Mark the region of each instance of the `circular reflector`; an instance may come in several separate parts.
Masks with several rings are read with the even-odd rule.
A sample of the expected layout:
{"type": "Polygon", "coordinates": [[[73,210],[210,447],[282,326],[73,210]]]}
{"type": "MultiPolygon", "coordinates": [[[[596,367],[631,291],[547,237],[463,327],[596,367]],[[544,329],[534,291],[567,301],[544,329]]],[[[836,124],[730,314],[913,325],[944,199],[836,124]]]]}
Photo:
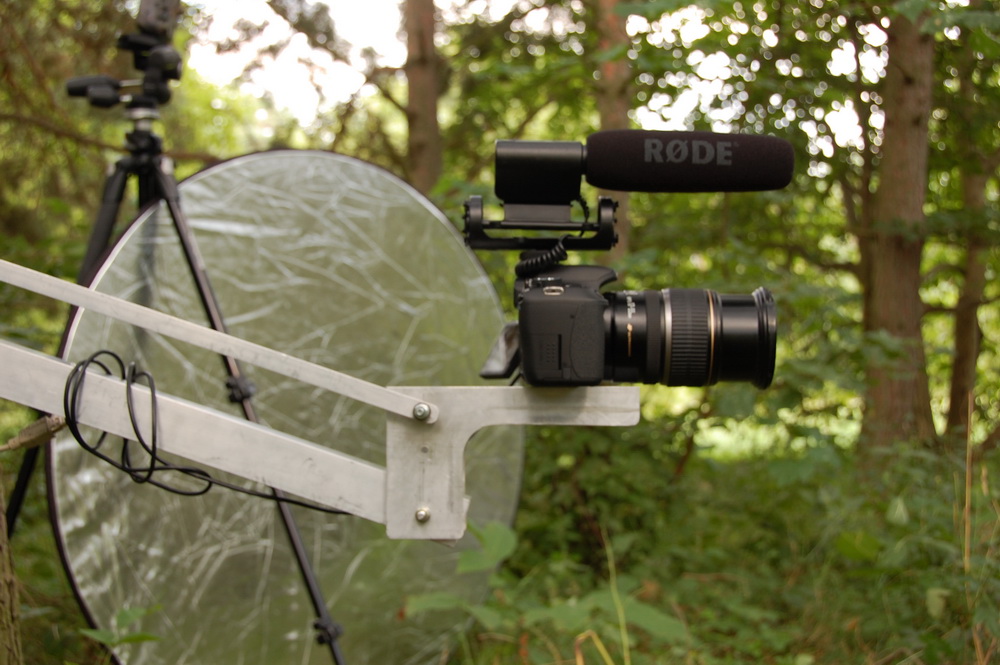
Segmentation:
{"type": "MultiPolygon", "coordinates": [[[[362,161],[319,151],[281,151],[244,156],[213,167],[181,183],[182,203],[231,334],[381,385],[467,385],[479,383],[478,370],[503,322],[491,282],[449,221],[421,195],[388,172],[362,161]]],[[[63,434],[52,443],[48,463],[51,513],[64,564],[91,623],[127,639],[113,650],[118,661],[132,665],[332,663],[331,649],[316,643],[315,612],[274,502],[216,488],[199,497],[181,496],[135,482],[81,449],[73,438],[63,434]]],[[[475,603],[487,592],[487,573],[456,573],[460,552],[479,545],[468,535],[455,547],[429,542],[387,540],[384,526],[355,517],[292,509],[332,618],[345,629],[338,642],[347,663],[436,663],[468,616],[459,610],[406,614],[407,598],[429,592],[446,592],[475,603]]],[[[63,357],[75,362],[100,349],[109,349],[154,375],[157,389],[232,414],[242,414],[228,399],[225,368],[219,355],[84,311],[73,316],[65,336],[63,357]]],[[[91,285],[98,290],[206,325],[207,319],[172,220],[162,204],[139,216],[112,250],[91,285]]],[[[377,464],[384,464],[385,415],[377,409],[258,368],[243,367],[258,391],[253,401],[262,424],[377,464]]],[[[465,456],[471,523],[512,522],[521,473],[522,433],[518,427],[484,429],[470,442],[465,456]]]]}

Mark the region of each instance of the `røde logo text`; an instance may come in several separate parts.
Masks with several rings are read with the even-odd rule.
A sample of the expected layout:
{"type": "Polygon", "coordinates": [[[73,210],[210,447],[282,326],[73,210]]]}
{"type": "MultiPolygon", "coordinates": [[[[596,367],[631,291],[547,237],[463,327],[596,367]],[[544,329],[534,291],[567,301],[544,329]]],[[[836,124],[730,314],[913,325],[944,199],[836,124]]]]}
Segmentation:
{"type": "Polygon", "coordinates": [[[649,163],[688,163],[697,165],[714,164],[720,166],[732,166],[733,141],[720,141],[712,142],[701,140],[693,140],[675,139],[665,143],[658,139],[646,139],[644,143],[644,162],[649,163]]]}

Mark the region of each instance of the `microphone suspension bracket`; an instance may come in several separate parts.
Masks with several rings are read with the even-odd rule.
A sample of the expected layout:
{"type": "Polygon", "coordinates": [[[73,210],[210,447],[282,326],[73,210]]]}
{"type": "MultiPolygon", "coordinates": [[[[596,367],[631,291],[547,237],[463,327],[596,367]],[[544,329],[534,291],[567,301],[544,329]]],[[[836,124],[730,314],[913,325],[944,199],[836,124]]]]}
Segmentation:
{"type": "Polygon", "coordinates": [[[483,200],[481,196],[472,196],[465,202],[464,223],[464,233],[466,245],[473,249],[504,250],[545,250],[553,247],[560,242],[568,250],[609,250],[617,244],[616,218],[617,202],[607,197],[599,197],[596,222],[571,220],[571,201],[564,204],[534,203],[504,203],[504,219],[492,221],[485,219],[483,200]],[[498,236],[487,232],[554,231],[561,235],[555,237],[518,235],[498,236]]]}

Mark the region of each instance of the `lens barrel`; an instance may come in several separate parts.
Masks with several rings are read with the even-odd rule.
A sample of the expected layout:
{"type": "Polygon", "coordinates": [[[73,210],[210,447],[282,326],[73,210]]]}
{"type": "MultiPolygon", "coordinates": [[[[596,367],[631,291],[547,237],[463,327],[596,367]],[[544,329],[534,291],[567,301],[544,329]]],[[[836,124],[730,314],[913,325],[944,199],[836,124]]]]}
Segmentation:
{"type": "Polygon", "coordinates": [[[721,295],[709,289],[665,289],[661,291],[621,292],[604,294],[610,305],[605,311],[605,379],[624,382],[661,383],[670,386],[706,386],[722,381],[747,381],[760,388],[769,387],[774,375],[776,346],[776,312],[773,296],[762,286],[749,295],[721,295]]]}

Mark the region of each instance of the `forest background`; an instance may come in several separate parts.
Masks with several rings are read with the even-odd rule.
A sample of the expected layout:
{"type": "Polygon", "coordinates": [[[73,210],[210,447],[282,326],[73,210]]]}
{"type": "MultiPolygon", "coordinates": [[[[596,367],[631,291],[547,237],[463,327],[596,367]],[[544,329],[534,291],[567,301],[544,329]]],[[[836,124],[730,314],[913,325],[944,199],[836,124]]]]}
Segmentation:
{"type": "MultiPolygon", "coordinates": [[[[334,150],[380,164],[414,184],[456,221],[468,194],[491,195],[492,142],[502,138],[581,140],[595,130],[645,126],[772,134],[791,141],[798,160],[793,184],[783,191],[749,194],[619,195],[621,244],[609,259],[628,288],[704,287],[740,294],[764,284],[778,296],[780,329],[776,382],[766,391],[726,384],[704,389],[643,387],[643,424],[627,430],[537,428],[529,432],[521,504],[514,533],[496,546],[507,559],[483,605],[468,608],[476,623],[455,648],[451,662],[566,662],[789,663],[986,663],[1000,659],[1000,363],[1000,225],[997,208],[1000,155],[1000,3],[990,1],[708,0],[701,2],[592,0],[435,4],[430,0],[407,0],[399,5],[406,64],[387,64],[372,48],[346,42],[324,6],[299,0],[268,0],[287,37],[270,42],[262,25],[245,20],[213,47],[222,52],[249,45],[258,52],[232,86],[213,85],[189,68],[164,113],[161,131],[181,176],[242,152],[283,146],[334,150]],[[237,85],[302,39],[311,47],[316,81],[331,63],[346,63],[365,79],[356,95],[327,104],[305,124],[268,95],[251,96],[237,85]]],[[[0,4],[0,252],[8,260],[72,280],[79,266],[108,161],[120,152],[122,124],[65,96],[65,80],[89,72],[131,77],[131,60],[111,48],[119,34],[133,30],[134,1],[16,0],[0,4]]],[[[57,560],[38,481],[11,544],[19,585],[23,660],[30,663],[99,662],[101,651],[78,631],[84,625],[57,560]]],[[[3,288],[0,335],[53,352],[66,312],[48,302],[3,288]]],[[[190,2],[175,41],[182,51],[207,40],[211,14],[190,2]]],[[[511,285],[509,257],[484,253],[481,258],[504,297],[511,285]]],[[[32,418],[26,410],[4,403],[0,431],[6,439],[32,418]]],[[[438,599],[413,599],[412,611],[427,611],[438,599]]],[[[8,486],[19,458],[2,460],[8,486]]]]}

